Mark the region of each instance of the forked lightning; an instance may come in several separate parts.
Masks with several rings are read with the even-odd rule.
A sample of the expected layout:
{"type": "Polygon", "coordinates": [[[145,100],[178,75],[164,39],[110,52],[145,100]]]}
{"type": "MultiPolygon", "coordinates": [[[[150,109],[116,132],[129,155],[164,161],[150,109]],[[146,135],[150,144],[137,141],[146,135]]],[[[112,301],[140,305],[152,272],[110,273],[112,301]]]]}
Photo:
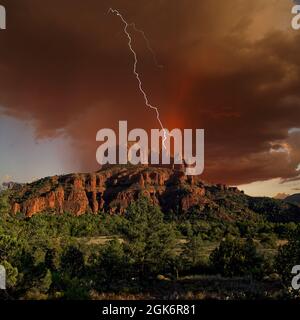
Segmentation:
{"type": "Polygon", "coordinates": [[[143,90],[143,85],[139,74],[137,71],[138,58],[136,53],[132,46],[132,39],[127,27],[131,26],[133,27],[135,31],[141,32],[143,36],[147,43],[148,48],[154,56],[154,59],[156,59],[154,53],[149,44],[149,42],[147,38],[146,37],[144,32],[136,28],[135,24],[129,24],[120,13],[119,11],[114,9],[110,8],[108,12],[116,15],[120,18],[124,25],[124,32],[128,39],[128,46],[134,57],[134,63],[133,72],[138,82],[138,85],[139,89],[143,96],[146,106],[154,110],[155,110],[157,119],[164,134],[164,135],[162,143],[165,149],[166,149],[166,145],[165,144],[167,137],[167,132],[162,123],[160,119],[160,116],[158,108],[154,106],[150,103],[147,95],[144,89],[143,90]]]}

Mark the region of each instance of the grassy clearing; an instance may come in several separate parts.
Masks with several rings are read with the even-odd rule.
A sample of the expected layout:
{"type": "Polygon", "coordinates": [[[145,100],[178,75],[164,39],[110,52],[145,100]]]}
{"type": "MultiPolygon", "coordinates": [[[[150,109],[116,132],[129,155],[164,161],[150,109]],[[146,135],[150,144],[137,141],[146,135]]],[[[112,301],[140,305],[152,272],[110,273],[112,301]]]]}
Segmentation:
{"type": "Polygon", "coordinates": [[[121,238],[122,237],[115,235],[117,236],[106,236],[90,237],[78,238],[78,241],[87,245],[104,245],[108,242],[116,239],[122,243],[125,241],[121,238]]]}
{"type": "MultiPolygon", "coordinates": [[[[98,246],[96,245],[102,246],[115,239],[119,240],[122,244],[125,240],[119,235],[113,235],[111,236],[84,237],[76,238],[76,241],[81,244],[85,245],[98,246]]],[[[199,250],[201,253],[201,257],[206,261],[210,255],[219,245],[221,241],[208,242],[210,241],[204,241],[202,245],[200,246],[199,250]]],[[[271,248],[263,246],[260,246],[260,241],[256,240],[259,247],[258,251],[265,256],[271,257],[276,255],[277,251],[280,246],[287,244],[287,240],[277,240],[275,248],[271,248]]],[[[176,253],[179,254],[182,252],[187,242],[187,238],[179,238],[176,249],[176,253]]]]}

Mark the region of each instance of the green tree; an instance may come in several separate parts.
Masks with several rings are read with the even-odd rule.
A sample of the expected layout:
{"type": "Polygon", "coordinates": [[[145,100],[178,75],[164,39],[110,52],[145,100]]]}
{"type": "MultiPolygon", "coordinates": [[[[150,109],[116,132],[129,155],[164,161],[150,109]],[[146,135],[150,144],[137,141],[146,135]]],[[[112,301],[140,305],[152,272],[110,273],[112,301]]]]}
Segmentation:
{"type": "Polygon", "coordinates": [[[252,275],[256,276],[260,275],[262,268],[263,262],[263,258],[258,254],[255,246],[253,241],[249,239],[245,242],[241,240],[233,239],[226,239],[221,242],[219,247],[214,250],[210,256],[210,261],[212,266],[214,270],[224,276],[232,277],[233,276],[237,276],[252,275]]]}
{"type": "Polygon", "coordinates": [[[48,293],[49,290],[51,286],[52,282],[52,275],[50,270],[48,269],[47,268],[46,272],[43,277],[41,277],[39,285],[39,290],[43,293],[48,293]]]}
{"type": "Polygon", "coordinates": [[[186,262],[186,265],[190,265],[192,267],[196,266],[201,260],[201,245],[203,244],[202,237],[199,235],[194,235],[189,238],[182,255],[183,260],[186,262]]]}
{"type": "Polygon", "coordinates": [[[20,250],[20,245],[17,240],[13,237],[9,236],[11,235],[0,234],[0,261],[3,260],[11,261],[17,255],[19,248],[20,250]]]}
{"type": "Polygon", "coordinates": [[[5,192],[1,193],[0,194],[0,216],[3,217],[7,217],[7,216],[9,213],[9,209],[10,207],[8,202],[8,198],[5,192]]]}
{"type": "Polygon", "coordinates": [[[59,265],[59,257],[57,249],[53,248],[48,248],[46,249],[45,258],[45,264],[46,268],[47,268],[52,271],[56,271],[58,269],[59,265]]]}
{"type": "Polygon", "coordinates": [[[6,284],[8,289],[16,286],[18,279],[18,269],[12,266],[9,262],[5,261],[2,261],[1,264],[5,268],[6,274],[6,284]]]}
{"type": "Polygon", "coordinates": [[[69,246],[63,253],[61,257],[60,270],[61,268],[62,273],[68,275],[70,278],[79,277],[83,275],[85,268],[85,266],[83,254],[79,249],[73,246],[69,246]]]}
{"type": "Polygon", "coordinates": [[[173,227],[169,224],[165,223],[163,218],[163,214],[158,206],[153,205],[150,200],[144,197],[140,197],[136,202],[131,203],[127,211],[127,215],[128,223],[125,230],[125,234],[126,242],[125,247],[132,261],[137,267],[141,276],[143,276],[148,273],[157,273],[165,269],[173,258],[175,253],[176,238],[176,234],[173,227]]]}
{"type": "Polygon", "coordinates": [[[124,251],[123,244],[116,239],[104,245],[99,256],[94,263],[94,265],[92,268],[92,275],[95,280],[95,285],[98,290],[109,289],[113,289],[118,287],[119,283],[128,278],[127,274],[128,268],[128,263],[124,251]]]}

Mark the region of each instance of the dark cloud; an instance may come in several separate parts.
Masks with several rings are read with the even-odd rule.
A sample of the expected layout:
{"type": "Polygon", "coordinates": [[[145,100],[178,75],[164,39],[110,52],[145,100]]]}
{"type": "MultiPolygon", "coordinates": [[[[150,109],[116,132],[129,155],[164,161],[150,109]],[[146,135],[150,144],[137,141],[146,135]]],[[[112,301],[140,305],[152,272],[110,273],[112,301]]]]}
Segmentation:
{"type": "MultiPolygon", "coordinates": [[[[160,107],[162,121],[168,128],[206,128],[206,167],[204,177],[209,180],[237,184],[279,177],[286,180],[297,179],[297,166],[300,161],[298,133],[289,134],[288,129],[300,127],[300,94],[299,90],[300,72],[300,33],[289,29],[278,29],[268,20],[260,27],[260,15],[267,10],[262,1],[229,0],[223,3],[207,0],[170,1],[162,0],[142,2],[138,1],[21,0],[15,1],[2,1],[7,8],[8,18],[8,30],[0,33],[0,105],[5,106],[5,112],[22,119],[33,119],[38,137],[53,136],[63,131],[73,139],[74,147],[81,160],[83,170],[95,169],[95,134],[101,127],[116,127],[118,120],[128,119],[131,127],[142,127],[149,129],[157,126],[154,115],[144,105],[132,73],[132,59],[118,18],[107,13],[109,7],[116,7],[147,34],[163,68],[157,68],[140,35],[136,34],[134,42],[141,62],[138,66],[152,103],[160,107]]],[[[282,12],[273,0],[276,17],[282,12]]],[[[287,3],[285,9],[290,15],[290,7],[287,3]]]]}

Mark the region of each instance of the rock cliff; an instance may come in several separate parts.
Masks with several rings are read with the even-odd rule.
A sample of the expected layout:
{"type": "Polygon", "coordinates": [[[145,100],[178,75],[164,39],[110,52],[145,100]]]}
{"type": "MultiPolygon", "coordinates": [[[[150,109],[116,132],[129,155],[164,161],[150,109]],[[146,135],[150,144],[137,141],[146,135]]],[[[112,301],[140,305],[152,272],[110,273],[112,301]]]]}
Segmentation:
{"type": "MultiPolygon", "coordinates": [[[[14,214],[20,212],[29,217],[45,211],[52,211],[59,214],[65,212],[69,212],[75,215],[80,215],[88,212],[97,213],[100,211],[106,211],[112,213],[116,212],[123,213],[127,206],[141,194],[146,196],[166,210],[169,210],[178,208],[184,212],[195,206],[204,205],[210,201],[205,197],[206,189],[205,184],[201,181],[200,177],[194,176],[186,176],[183,171],[166,168],[139,166],[111,166],[94,173],[80,174],[72,174],[60,176],[48,177],[29,184],[23,185],[22,187],[12,191],[10,199],[12,212],[14,214]]],[[[220,186],[220,188],[226,188],[226,186],[220,186]]]]}
{"type": "Polygon", "coordinates": [[[65,211],[75,215],[81,215],[85,213],[92,213],[96,214],[100,212],[124,214],[129,204],[141,195],[148,197],[152,202],[160,206],[165,213],[185,214],[195,212],[205,218],[209,216],[215,218],[230,220],[243,219],[256,219],[263,215],[269,220],[281,222],[300,221],[300,207],[283,201],[269,198],[249,197],[235,187],[231,187],[221,184],[214,185],[203,182],[199,176],[185,176],[183,169],[143,166],[107,166],[96,172],[90,173],[71,174],[59,176],[47,177],[29,184],[17,185],[10,190],[9,200],[12,214],[21,213],[27,217],[44,212],[49,212],[62,215],[65,211]]]}

